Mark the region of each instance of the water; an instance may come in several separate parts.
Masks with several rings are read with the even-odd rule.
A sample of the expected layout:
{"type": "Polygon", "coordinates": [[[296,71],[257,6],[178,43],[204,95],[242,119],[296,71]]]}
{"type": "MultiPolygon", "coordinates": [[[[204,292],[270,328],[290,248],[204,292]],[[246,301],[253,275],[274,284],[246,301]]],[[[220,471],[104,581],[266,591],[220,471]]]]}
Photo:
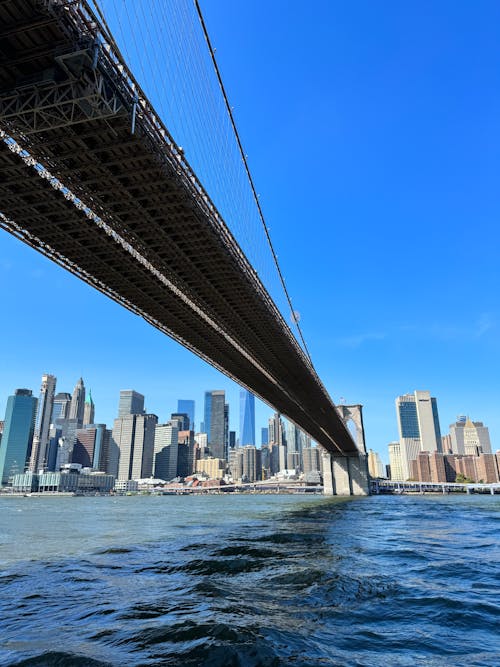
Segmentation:
{"type": "Polygon", "coordinates": [[[440,497],[418,496],[331,499],[273,495],[223,496],[204,497],[0,498],[0,665],[57,666],[145,665],[262,666],[500,666],[500,496],[440,497]]]}

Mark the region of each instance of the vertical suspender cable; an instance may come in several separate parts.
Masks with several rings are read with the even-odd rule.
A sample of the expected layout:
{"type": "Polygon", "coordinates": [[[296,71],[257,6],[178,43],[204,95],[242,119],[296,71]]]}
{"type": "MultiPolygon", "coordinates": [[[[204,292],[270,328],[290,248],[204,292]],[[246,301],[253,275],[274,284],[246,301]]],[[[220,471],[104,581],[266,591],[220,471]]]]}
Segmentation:
{"type": "Polygon", "coordinates": [[[222,79],[213,48],[198,0],[194,0],[197,12],[218,81],[224,100],[226,108],[237,143],[258,212],[273,258],[291,313],[292,318],[297,327],[302,345],[312,367],[313,365],[312,360],[299,324],[294,311],[292,303],[272,242],[255,187],[244,151],[240,137],[222,79]]]}

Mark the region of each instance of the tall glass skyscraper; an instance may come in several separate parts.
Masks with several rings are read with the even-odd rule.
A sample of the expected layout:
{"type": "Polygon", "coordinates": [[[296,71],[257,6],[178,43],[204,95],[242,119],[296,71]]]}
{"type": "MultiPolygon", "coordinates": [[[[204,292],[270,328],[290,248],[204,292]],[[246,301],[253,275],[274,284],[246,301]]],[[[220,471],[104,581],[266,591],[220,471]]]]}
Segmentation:
{"type": "Polygon", "coordinates": [[[253,394],[245,389],[240,389],[240,446],[251,445],[255,445],[255,398],[253,394]]]}
{"type": "Polygon", "coordinates": [[[84,413],[85,397],[85,388],[84,383],[81,377],[75,386],[72,396],[69,414],[69,418],[77,420],[81,425],[83,422],[84,413]]]}
{"type": "Polygon", "coordinates": [[[0,449],[0,484],[4,485],[8,483],[10,477],[15,474],[23,473],[30,457],[36,417],[37,399],[32,396],[32,391],[27,389],[17,389],[14,395],[8,398],[4,424],[4,429],[0,449]]]}
{"type": "Polygon", "coordinates": [[[177,413],[184,413],[188,414],[190,421],[190,429],[195,431],[195,401],[193,400],[179,399],[177,406],[177,413]]]}

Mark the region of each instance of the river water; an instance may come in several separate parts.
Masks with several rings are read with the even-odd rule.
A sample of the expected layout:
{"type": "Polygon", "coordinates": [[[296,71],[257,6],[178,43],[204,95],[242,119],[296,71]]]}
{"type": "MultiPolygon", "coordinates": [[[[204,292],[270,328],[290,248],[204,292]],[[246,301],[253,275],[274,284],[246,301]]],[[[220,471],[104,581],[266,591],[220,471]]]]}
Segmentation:
{"type": "Polygon", "coordinates": [[[500,496],[412,496],[347,499],[277,495],[221,495],[200,497],[0,497],[0,665],[53,666],[147,665],[218,666],[456,666],[500,666],[500,496]]]}

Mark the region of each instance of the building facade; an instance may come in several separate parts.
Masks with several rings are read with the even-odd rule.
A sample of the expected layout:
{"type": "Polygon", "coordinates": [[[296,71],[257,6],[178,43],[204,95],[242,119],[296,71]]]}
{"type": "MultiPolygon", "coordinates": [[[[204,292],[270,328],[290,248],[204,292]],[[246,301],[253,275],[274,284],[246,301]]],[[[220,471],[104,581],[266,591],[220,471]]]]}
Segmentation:
{"type": "Polygon", "coordinates": [[[32,391],[28,389],[16,389],[14,395],[8,397],[2,439],[0,447],[0,485],[6,485],[11,482],[14,475],[24,473],[25,469],[29,464],[35,424],[37,405],[37,399],[32,396],[32,391]]]}

